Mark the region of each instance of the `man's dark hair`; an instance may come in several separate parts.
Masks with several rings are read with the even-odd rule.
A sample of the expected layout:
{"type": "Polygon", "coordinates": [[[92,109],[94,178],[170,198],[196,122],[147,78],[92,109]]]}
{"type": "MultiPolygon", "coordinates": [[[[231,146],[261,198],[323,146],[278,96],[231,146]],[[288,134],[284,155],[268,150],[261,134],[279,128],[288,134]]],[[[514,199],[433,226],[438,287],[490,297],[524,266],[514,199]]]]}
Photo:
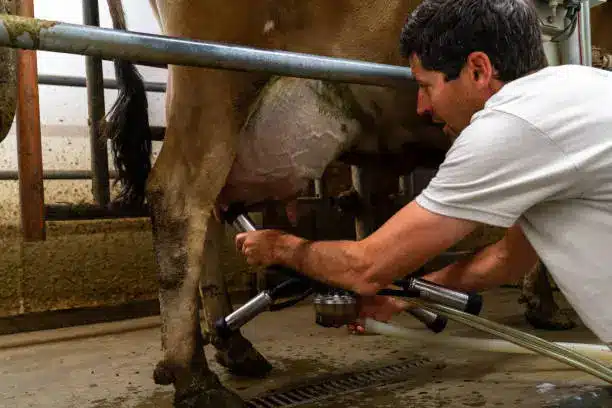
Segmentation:
{"type": "Polygon", "coordinates": [[[400,44],[403,56],[409,57],[414,53],[418,56],[424,68],[444,73],[447,80],[457,79],[470,53],[480,51],[487,54],[498,74],[497,78],[505,82],[516,79],[530,72],[548,66],[543,47],[538,15],[532,0],[423,0],[407,19],[402,31],[400,44]]]}

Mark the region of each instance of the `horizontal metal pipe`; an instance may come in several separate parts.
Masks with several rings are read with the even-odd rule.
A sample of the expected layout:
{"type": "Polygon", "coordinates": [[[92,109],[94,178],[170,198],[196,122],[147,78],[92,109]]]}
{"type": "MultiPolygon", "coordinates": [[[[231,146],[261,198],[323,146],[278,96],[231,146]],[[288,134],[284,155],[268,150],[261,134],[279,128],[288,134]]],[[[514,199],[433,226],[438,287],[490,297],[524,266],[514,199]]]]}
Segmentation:
{"type": "MultiPolygon", "coordinates": [[[[43,179],[48,180],[83,180],[92,179],[93,175],[92,170],[44,170],[43,173],[43,179]]],[[[13,171],[9,170],[7,171],[0,171],[0,180],[18,180],[19,176],[18,171],[13,171]]],[[[117,176],[116,171],[110,171],[110,178],[116,178],[117,176]]]]}
{"type": "Polygon", "coordinates": [[[406,67],[291,52],[268,50],[206,42],[156,35],[57,22],[0,14],[0,46],[94,56],[106,59],[118,58],[132,61],[136,63],[181,65],[241,71],[254,71],[286,76],[332,80],[342,82],[387,86],[397,86],[412,79],[411,70],[406,67]]]}
{"type": "MultiPolygon", "coordinates": [[[[86,78],[82,77],[49,75],[38,75],[38,83],[41,85],[63,86],[72,87],[86,87],[86,78]]],[[[163,93],[166,91],[166,84],[158,82],[145,82],[145,91],[163,93]]],[[[114,79],[104,79],[104,89],[118,89],[118,82],[114,79]]]]}

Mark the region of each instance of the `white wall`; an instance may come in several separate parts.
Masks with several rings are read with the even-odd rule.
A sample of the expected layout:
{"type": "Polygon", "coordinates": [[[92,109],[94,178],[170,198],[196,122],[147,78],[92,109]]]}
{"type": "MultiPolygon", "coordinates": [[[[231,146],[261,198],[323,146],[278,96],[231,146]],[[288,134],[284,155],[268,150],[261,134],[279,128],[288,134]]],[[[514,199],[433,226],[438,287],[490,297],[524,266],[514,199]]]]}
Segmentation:
{"type": "MultiPolygon", "coordinates": [[[[40,111],[43,147],[43,169],[59,169],[86,170],[90,168],[90,156],[87,123],[87,107],[86,88],[50,86],[40,85],[40,111]]],[[[84,56],[38,51],[38,70],[39,74],[85,77],[85,60],[84,56]]],[[[82,0],[34,0],[35,17],[77,24],[82,24],[82,0]]],[[[158,34],[159,30],[147,0],[123,0],[129,30],[158,34]]],[[[0,145],[0,170],[17,170],[17,160],[16,131],[14,123],[10,133],[0,145]]],[[[164,93],[149,93],[150,119],[151,124],[161,126],[165,124],[163,107],[164,93]]],[[[166,82],[166,70],[147,67],[138,67],[146,81],[166,82]]],[[[111,28],[112,24],[106,1],[100,0],[100,26],[111,28]]],[[[108,112],[116,97],[117,90],[105,90],[105,101],[108,112]]],[[[111,61],[103,61],[104,78],[114,78],[114,69],[111,61]]],[[[161,143],[155,142],[154,149],[157,154],[161,143]]],[[[113,168],[111,159],[109,165],[113,168]]]]}

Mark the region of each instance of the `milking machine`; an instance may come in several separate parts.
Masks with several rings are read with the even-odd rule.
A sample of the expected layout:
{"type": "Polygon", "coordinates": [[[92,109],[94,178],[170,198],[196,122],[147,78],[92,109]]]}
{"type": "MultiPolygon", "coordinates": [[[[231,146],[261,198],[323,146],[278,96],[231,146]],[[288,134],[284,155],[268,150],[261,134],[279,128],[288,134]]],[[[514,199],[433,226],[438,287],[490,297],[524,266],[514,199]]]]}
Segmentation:
{"type": "MultiPolygon", "coordinates": [[[[333,287],[306,277],[291,269],[280,266],[269,266],[268,272],[283,273],[288,279],[271,289],[262,291],[228,316],[219,319],[216,323],[217,334],[222,337],[227,337],[264,311],[277,311],[294,305],[312,295],[315,314],[315,322],[324,327],[339,327],[355,322],[358,316],[357,296],[349,291],[333,287]],[[279,300],[302,288],[302,293],[282,302],[279,300]]],[[[400,289],[382,289],[377,295],[410,298],[419,298],[443,305],[477,316],[482,309],[482,298],[479,294],[459,292],[418,278],[397,279],[393,284],[400,289]]],[[[230,224],[239,232],[255,231],[256,228],[242,205],[232,205],[223,215],[225,221],[230,224]]],[[[443,332],[447,322],[447,318],[425,309],[414,307],[406,311],[422,322],[435,333],[443,332]]]]}

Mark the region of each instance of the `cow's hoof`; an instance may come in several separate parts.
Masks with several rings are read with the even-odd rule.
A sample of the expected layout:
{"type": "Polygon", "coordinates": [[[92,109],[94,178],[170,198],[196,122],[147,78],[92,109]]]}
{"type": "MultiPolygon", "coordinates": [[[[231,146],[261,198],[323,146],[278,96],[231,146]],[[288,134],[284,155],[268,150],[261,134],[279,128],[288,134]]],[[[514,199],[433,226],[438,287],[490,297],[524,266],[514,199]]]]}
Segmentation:
{"type": "Polygon", "coordinates": [[[525,317],[528,323],[537,329],[548,330],[553,331],[568,330],[576,327],[576,323],[562,310],[558,310],[551,316],[543,313],[537,310],[527,310],[525,313],[525,317]]]}
{"type": "Polygon", "coordinates": [[[242,355],[240,359],[234,359],[230,358],[227,351],[217,351],[215,357],[217,362],[223,366],[233,375],[242,377],[261,378],[266,377],[273,367],[258,351],[252,348],[242,355]]]}
{"type": "Polygon", "coordinates": [[[215,357],[217,362],[228,370],[232,375],[245,377],[258,378],[263,378],[272,370],[273,366],[268,362],[266,358],[255,349],[250,341],[239,335],[236,335],[230,340],[217,347],[217,351],[215,357]]]}
{"type": "Polygon", "coordinates": [[[221,386],[210,389],[204,390],[181,397],[177,397],[174,403],[175,408],[245,408],[247,405],[237,394],[221,386]]]}
{"type": "Polygon", "coordinates": [[[163,360],[158,362],[154,370],[153,377],[155,383],[159,385],[169,385],[175,382],[175,377],[174,372],[171,365],[167,361],[163,360]]]}

